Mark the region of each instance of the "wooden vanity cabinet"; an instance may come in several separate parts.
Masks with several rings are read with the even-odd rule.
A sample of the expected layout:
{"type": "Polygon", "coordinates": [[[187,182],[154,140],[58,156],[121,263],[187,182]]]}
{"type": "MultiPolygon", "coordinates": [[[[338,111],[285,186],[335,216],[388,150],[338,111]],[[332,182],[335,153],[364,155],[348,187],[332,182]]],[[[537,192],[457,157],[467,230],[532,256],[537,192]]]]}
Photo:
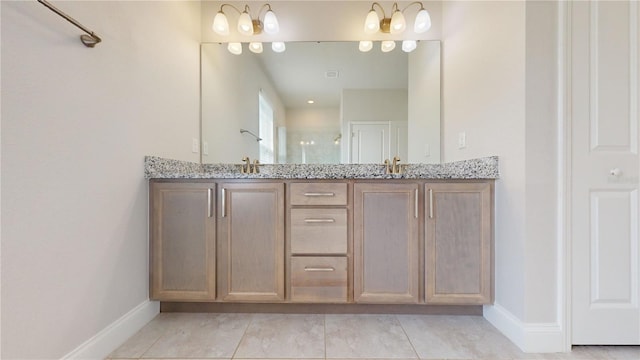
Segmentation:
{"type": "Polygon", "coordinates": [[[213,301],[215,297],[215,287],[216,272],[215,261],[215,239],[216,225],[213,204],[213,197],[215,193],[215,183],[174,182],[161,182],[151,181],[150,186],[150,294],[151,300],[176,301],[213,301]]]}
{"type": "Polygon", "coordinates": [[[426,235],[425,252],[425,299],[427,304],[454,304],[475,305],[491,303],[493,294],[492,274],[493,208],[493,181],[480,181],[478,182],[468,182],[426,183],[425,188],[425,231],[426,235]]]}
{"type": "Polygon", "coordinates": [[[354,301],[360,303],[419,303],[419,223],[419,183],[393,182],[378,182],[374,183],[354,183],[354,301]]]}
{"type": "Polygon", "coordinates": [[[284,285],[285,276],[284,269],[284,238],[285,234],[284,201],[284,183],[280,182],[223,182],[218,184],[218,288],[220,300],[232,302],[282,302],[285,296],[284,285]]]}

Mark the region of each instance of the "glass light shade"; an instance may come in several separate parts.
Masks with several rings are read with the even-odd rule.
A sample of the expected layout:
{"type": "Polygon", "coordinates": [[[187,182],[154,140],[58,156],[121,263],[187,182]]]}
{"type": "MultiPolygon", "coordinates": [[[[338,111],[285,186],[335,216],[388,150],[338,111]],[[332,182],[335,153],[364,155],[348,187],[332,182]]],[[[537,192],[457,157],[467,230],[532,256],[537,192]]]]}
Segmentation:
{"type": "Polygon", "coordinates": [[[393,14],[391,18],[390,29],[391,34],[396,34],[401,33],[405,30],[406,26],[406,22],[404,16],[400,10],[396,10],[393,14]]]}
{"type": "Polygon", "coordinates": [[[283,42],[272,42],[272,50],[277,53],[281,53],[285,51],[286,49],[285,43],[283,42]]]}
{"type": "Polygon", "coordinates": [[[375,10],[371,10],[368,14],[365,21],[364,28],[364,32],[367,34],[372,34],[378,32],[380,27],[380,21],[378,15],[375,10]]]}
{"type": "Polygon", "coordinates": [[[240,16],[238,20],[238,23],[237,28],[240,33],[244,35],[253,35],[253,25],[252,20],[249,14],[245,11],[240,16]]]}
{"type": "Polygon", "coordinates": [[[402,49],[403,51],[408,53],[411,52],[417,48],[417,42],[414,40],[404,40],[402,43],[402,49]]]}
{"type": "Polygon", "coordinates": [[[254,53],[262,53],[263,51],[263,46],[261,42],[251,42],[249,45],[249,50],[254,53]]]}
{"type": "Polygon", "coordinates": [[[275,34],[279,32],[279,24],[274,12],[270,10],[265,13],[263,24],[264,24],[264,31],[268,34],[275,34]]]}
{"type": "Polygon", "coordinates": [[[233,42],[228,44],[228,51],[233,54],[236,55],[240,55],[242,52],[242,44],[238,42],[233,42]]]}
{"type": "Polygon", "coordinates": [[[373,42],[371,41],[360,41],[359,46],[359,50],[362,52],[366,52],[370,51],[373,47],[373,42]]]}
{"type": "Polygon", "coordinates": [[[225,14],[221,11],[219,11],[214,18],[214,20],[212,26],[212,30],[217,33],[221,35],[225,36],[229,35],[229,26],[227,18],[225,14]]]}
{"type": "Polygon", "coordinates": [[[429,14],[427,10],[423,9],[421,9],[418,13],[415,20],[414,27],[414,32],[419,33],[423,33],[430,29],[431,25],[431,19],[429,14]]]}
{"type": "Polygon", "coordinates": [[[387,41],[382,41],[381,46],[381,51],[384,52],[388,52],[392,51],[395,47],[396,45],[395,41],[389,40],[385,40],[387,41]]]}

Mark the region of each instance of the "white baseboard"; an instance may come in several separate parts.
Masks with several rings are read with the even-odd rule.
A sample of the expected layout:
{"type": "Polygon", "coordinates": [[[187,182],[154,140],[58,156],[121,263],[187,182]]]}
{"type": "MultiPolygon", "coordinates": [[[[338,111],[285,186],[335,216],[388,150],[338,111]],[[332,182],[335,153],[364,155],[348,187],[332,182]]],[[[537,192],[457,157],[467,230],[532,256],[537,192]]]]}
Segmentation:
{"type": "Polygon", "coordinates": [[[103,359],[107,356],[150,321],[159,313],[160,307],[158,302],[146,300],[102,330],[94,336],[63,357],[61,359],[103,359]]]}
{"type": "Polygon", "coordinates": [[[564,342],[565,336],[561,326],[556,323],[524,323],[507,310],[498,304],[483,307],[483,316],[494,326],[515,344],[524,352],[529,353],[543,353],[566,352],[566,347],[564,342]]]}

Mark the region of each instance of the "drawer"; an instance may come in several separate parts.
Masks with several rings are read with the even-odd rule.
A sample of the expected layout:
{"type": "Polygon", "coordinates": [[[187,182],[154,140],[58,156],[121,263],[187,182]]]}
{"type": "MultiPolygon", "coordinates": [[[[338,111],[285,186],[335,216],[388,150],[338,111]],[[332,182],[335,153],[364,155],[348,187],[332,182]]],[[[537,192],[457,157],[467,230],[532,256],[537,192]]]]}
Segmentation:
{"type": "Polygon", "coordinates": [[[337,182],[331,183],[316,183],[312,182],[308,183],[291,183],[289,188],[290,192],[290,205],[347,205],[347,183],[341,183],[337,182]]]}
{"type": "Polygon", "coordinates": [[[347,302],[347,257],[291,257],[291,300],[295,302],[347,302]]]}
{"type": "Polygon", "coordinates": [[[291,232],[291,254],[346,254],[347,250],[347,209],[291,209],[291,216],[290,220],[291,232]]]}

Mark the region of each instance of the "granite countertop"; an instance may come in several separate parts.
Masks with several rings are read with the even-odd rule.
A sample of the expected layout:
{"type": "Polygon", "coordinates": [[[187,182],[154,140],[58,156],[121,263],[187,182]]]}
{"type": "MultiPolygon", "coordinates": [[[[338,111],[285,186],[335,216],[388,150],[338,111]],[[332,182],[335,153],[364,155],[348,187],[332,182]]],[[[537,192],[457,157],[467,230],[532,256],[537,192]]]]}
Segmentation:
{"type": "Polygon", "coordinates": [[[403,174],[385,174],[385,165],[371,164],[271,164],[259,165],[259,174],[244,174],[240,172],[240,164],[202,164],[184,161],[167,159],[151,156],[145,156],[145,178],[150,179],[265,179],[495,179],[499,178],[498,156],[494,156],[439,164],[402,164],[403,174]]]}

